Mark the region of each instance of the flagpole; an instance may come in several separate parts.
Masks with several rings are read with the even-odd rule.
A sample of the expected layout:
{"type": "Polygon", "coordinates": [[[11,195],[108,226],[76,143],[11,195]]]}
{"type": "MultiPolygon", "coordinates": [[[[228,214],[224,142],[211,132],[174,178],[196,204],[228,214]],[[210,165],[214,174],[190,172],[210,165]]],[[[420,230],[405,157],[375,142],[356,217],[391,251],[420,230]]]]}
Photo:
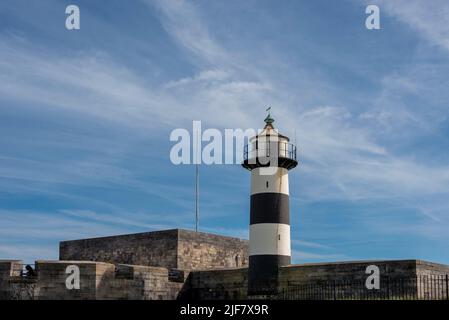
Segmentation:
{"type": "Polygon", "coordinates": [[[195,149],[196,154],[196,158],[195,171],[196,171],[195,178],[195,231],[198,232],[199,226],[199,167],[198,148],[198,141],[199,137],[197,134],[196,145],[196,151],[195,149]]]}
{"type": "Polygon", "coordinates": [[[196,164],[196,211],[195,209],[196,224],[195,228],[196,232],[198,232],[199,222],[199,166],[200,165],[196,164]]]}

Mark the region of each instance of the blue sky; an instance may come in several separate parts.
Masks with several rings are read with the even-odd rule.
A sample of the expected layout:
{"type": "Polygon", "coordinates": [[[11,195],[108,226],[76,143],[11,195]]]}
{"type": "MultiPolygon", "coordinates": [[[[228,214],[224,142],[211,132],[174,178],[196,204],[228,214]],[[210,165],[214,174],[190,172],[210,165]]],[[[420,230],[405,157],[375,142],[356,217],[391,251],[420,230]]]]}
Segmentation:
{"type": "MultiPolygon", "coordinates": [[[[369,1],[381,9],[381,30],[365,29],[365,1],[233,1],[115,1],[36,1],[8,0],[0,2],[0,258],[19,258],[31,263],[36,259],[58,259],[58,241],[63,240],[173,228],[194,228],[194,166],[174,166],[169,160],[171,130],[192,127],[192,120],[202,120],[204,128],[260,128],[267,106],[272,106],[276,127],[297,140],[301,164],[290,175],[293,263],[345,260],[418,258],[449,264],[449,103],[449,4],[443,0],[429,2],[422,0],[369,1]],[[81,30],[65,30],[65,6],[76,3],[81,9],[81,30]]],[[[249,205],[249,173],[238,165],[201,166],[201,231],[248,237],[249,205]]]]}

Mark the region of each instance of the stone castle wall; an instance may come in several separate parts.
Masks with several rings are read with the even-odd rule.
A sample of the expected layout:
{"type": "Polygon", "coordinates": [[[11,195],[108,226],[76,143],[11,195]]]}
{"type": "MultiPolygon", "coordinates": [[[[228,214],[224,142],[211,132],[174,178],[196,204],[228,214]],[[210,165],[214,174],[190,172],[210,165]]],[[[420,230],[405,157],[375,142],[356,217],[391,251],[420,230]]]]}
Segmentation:
{"type": "MultiPolygon", "coordinates": [[[[36,277],[27,277],[21,276],[22,261],[14,260],[0,260],[0,299],[130,299],[134,300],[147,299],[248,299],[247,290],[248,241],[235,238],[184,230],[172,230],[60,242],[60,261],[36,261],[36,277]],[[68,290],[65,284],[68,275],[65,271],[68,265],[77,265],[80,270],[81,290],[68,290]]],[[[276,298],[299,298],[298,293],[306,293],[305,297],[309,299],[358,299],[368,297],[374,292],[381,298],[393,299],[407,296],[422,299],[449,299],[449,266],[418,260],[401,260],[397,261],[363,261],[307,264],[286,266],[279,269],[278,285],[276,298]],[[369,265],[378,266],[380,273],[380,291],[366,291],[366,280],[369,275],[365,272],[369,265]]]]}
{"type": "Polygon", "coordinates": [[[60,242],[59,255],[59,260],[67,260],[90,261],[138,265],[172,268],[177,268],[177,244],[178,232],[175,228],[174,230],[151,232],[105,237],[60,242]]]}
{"type": "Polygon", "coordinates": [[[419,296],[425,299],[442,299],[449,300],[449,266],[420,260],[417,260],[416,269],[418,279],[416,284],[417,288],[418,296],[419,296]]]}
{"type": "MultiPolygon", "coordinates": [[[[438,283],[442,290],[435,290],[436,283],[431,282],[420,282],[421,277],[428,276],[446,277],[449,273],[449,266],[417,260],[400,260],[396,261],[363,261],[309,264],[284,266],[279,269],[278,298],[301,297],[301,291],[310,299],[361,299],[373,296],[391,299],[402,298],[412,298],[427,299],[431,298],[448,299],[444,281],[438,283]],[[365,269],[371,265],[376,265],[380,272],[380,291],[371,291],[366,289],[365,282],[368,276],[365,269]]],[[[247,267],[231,270],[191,271],[187,280],[185,290],[181,298],[206,300],[215,299],[247,299],[247,267]]]]}
{"type": "Polygon", "coordinates": [[[187,279],[183,292],[182,291],[178,299],[189,300],[238,300],[247,299],[247,282],[248,268],[237,268],[233,269],[200,271],[192,271],[187,279]]]}
{"type": "Polygon", "coordinates": [[[416,260],[416,269],[417,275],[424,276],[444,276],[449,274],[449,266],[447,265],[435,263],[430,262],[421,260],[416,260]]]}
{"type": "Polygon", "coordinates": [[[293,265],[281,268],[279,278],[280,286],[285,287],[285,286],[299,284],[310,281],[341,281],[350,280],[354,281],[365,280],[369,276],[365,273],[367,266],[374,265],[379,268],[381,278],[383,277],[398,278],[411,277],[416,275],[416,260],[400,260],[398,261],[362,261],[346,262],[324,263],[316,263],[297,265],[293,265]]]}
{"type": "Polygon", "coordinates": [[[179,230],[178,239],[178,253],[177,268],[182,269],[190,269],[194,270],[203,269],[228,268],[248,266],[248,241],[237,238],[220,236],[212,234],[183,230],[179,230]]]}
{"type": "Polygon", "coordinates": [[[185,279],[182,273],[175,278],[170,277],[169,269],[158,267],[123,265],[115,265],[107,263],[76,261],[36,261],[36,267],[37,277],[20,277],[21,261],[0,261],[0,299],[5,300],[106,300],[110,299],[145,300],[171,300],[176,299],[184,284],[185,279]],[[69,275],[65,273],[68,265],[75,265],[79,267],[80,273],[80,290],[66,288],[66,280],[69,275]]]}
{"type": "MultiPolygon", "coordinates": [[[[20,272],[22,269],[22,261],[18,260],[0,260],[0,300],[10,299],[13,295],[11,285],[10,286],[11,279],[20,277],[20,272]]],[[[28,291],[24,286],[24,290],[19,290],[20,292],[24,292],[28,291]]],[[[34,292],[32,289],[29,296],[32,297],[34,292]]],[[[19,283],[17,286],[21,286],[19,283]]],[[[29,286],[30,288],[33,286],[29,286]]]]}
{"type": "Polygon", "coordinates": [[[98,298],[97,292],[104,284],[114,279],[115,266],[108,263],[82,262],[77,261],[36,261],[37,280],[38,284],[36,291],[37,299],[50,300],[54,299],[85,300],[94,300],[98,298]],[[80,273],[80,290],[68,290],[66,287],[66,280],[69,274],[66,274],[66,268],[70,265],[75,265],[79,267],[80,273]]]}
{"type": "MultiPolygon", "coordinates": [[[[0,299],[130,299],[134,300],[151,299],[163,300],[174,299],[200,300],[247,299],[247,267],[233,269],[190,271],[157,267],[82,261],[36,261],[37,276],[33,278],[21,277],[22,261],[0,261],[0,299]],[[64,284],[68,276],[65,272],[67,265],[77,265],[80,270],[81,290],[68,290],[64,284]]],[[[399,261],[370,261],[293,265],[279,268],[279,296],[273,298],[298,298],[296,288],[306,285],[302,290],[307,293],[306,299],[364,299],[374,292],[366,290],[365,283],[367,265],[377,265],[380,271],[381,287],[377,293],[377,297],[392,299],[410,298],[429,299],[448,299],[447,287],[436,285],[440,290],[435,290],[435,283],[431,282],[431,286],[418,282],[407,282],[409,287],[403,285],[399,287],[386,285],[385,279],[413,280],[422,277],[445,277],[449,275],[449,266],[417,260],[403,260],[399,261]]]]}
{"type": "Polygon", "coordinates": [[[108,237],[66,241],[60,242],[59,260],[71,260],[92,261],[136,265],[152,266],[169,268],[188,269],[206,269],[234,267],[248,265],[248,241],[241,239],[179,229],[108,237]]]}

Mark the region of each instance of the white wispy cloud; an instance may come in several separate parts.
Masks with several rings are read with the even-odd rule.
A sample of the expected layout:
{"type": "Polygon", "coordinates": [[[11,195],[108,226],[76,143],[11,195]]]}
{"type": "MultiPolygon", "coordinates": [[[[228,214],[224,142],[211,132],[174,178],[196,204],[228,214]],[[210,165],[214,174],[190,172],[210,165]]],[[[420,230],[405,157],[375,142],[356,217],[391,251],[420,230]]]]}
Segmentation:
{"type": "Polygon", "coordinates": [[[215,64],[220,61],[222,62],[226,60],[227,54],[223,48],[214,41],[204,24],[202,22],[203,19],[194,6],[195,4],[191,2],[181,1],[177,0],[173,1],[147,1],[143,1],[152,7],[155,6],[161,11],[165,18],[162,22],[167,31],[176,38],[183,48],[186,48],[196,55],[201,57],[203,62],[215,64]]]}
{"type": "Polygon", "coordinates": [[[314,242],[306,241],[298,239],[292,239],[292,245],[299,247],[313,248],[318,249],[330,249],[332,248],[327,245],[326,245],[314,242]]]}
{"type": "Polygon", "coordinates": [[[447,1],[443,0],[428,1],[416,0],[398,0],[392,1],[384,0],[374,1],[379,4],[381,9],[385,9],[385,13],[395,17],[403,23],[420,34],[423,38],[448,50],[449,50],[449,27],[447,23],[447,18],[449,14],[449,5],[447,1]]]}
{"type": "MultiPolygon", "coordinates": [[[[357,115],[343,107],[321,106],[296,106],[284,98],[294,88],[279,88],[270,73],[264,75],[265,81],[260,81],[260,71],[249,76],[231,65],[217,66],[211,69],[207,66],[196,75],[174,80],[158,86],[152,86],[128,69],[121,66],[106,54],[76,55],[71,58],[59,58],[48,52],[38,50],[25,40],[2,36],[0,56],[0,90],[3,96],[38,106],[44,110],[61,108],[87,116],[118,123],[135,129],[148,131],[157,123],[186,124],[189,119],[201,119],[213,126],[229,126],[250,127],[254,122],[255,106],[262,106],[272,102],[279,105],[279,123],[286,128],[297,128],[298,141],[302,157],[308,161],[302,170],[317,173],[323,170],[336,187],[355,193],[354,197],[363,196],[365,189],[376,184],[388,194],[392,191],[405,189],[411,192],[436,192],[447,187],[447,167],[431,167],[402,156],[398,156],[376,141],[377,134],[369,119],[386,119],[394,112],[387,110],[357,115]],[[250,82],[247,78],[257,79],[250,82]],[[355,181],[356,188],[351,187],[355,181]]],[[[208,31],[201,16],[192,4],[182,1],[163,1],[157,5],[163,13],[163,23],[170,34],[183,46],[194,52],[198,59],[221,61],[222,56],[227,61],[240,61],[220,45],[208,31]]],[[[103,162],[77,162],[78,172],[64,172],[67,181],[77,181],[76,174],[81,174],[93,179],[98,175],[98,181],[104,178],[121,180],[129,174],[128,170],[103,162]]],[[[22,159],[14,159],[15,167],[5,165],[2,173],[3,177],[34,177],[55,182],[48,174],[57,174],[57,166],[51,165],[53,170],[49,170],[44,162],[22,159]]],[[[388,76],[383,87],[393,90],[399,86],[404,91],[420,90],[418,86],[404,78],[388,76]]],[[[250,63],[245,60],[245,70],[253,70],[250,63]]],[[[379,103],[388,99],[390,95],[383,93],[379,103]]],[[[409,112],[409,119],[420,119],[409,112]]]]}

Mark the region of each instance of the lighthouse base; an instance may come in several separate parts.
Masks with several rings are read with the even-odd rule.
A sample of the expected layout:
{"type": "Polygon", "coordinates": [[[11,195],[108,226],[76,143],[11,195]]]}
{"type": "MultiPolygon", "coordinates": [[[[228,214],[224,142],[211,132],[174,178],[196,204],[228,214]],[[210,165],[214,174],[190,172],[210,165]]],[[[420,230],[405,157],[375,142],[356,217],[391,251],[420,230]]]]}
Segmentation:
{"type": "Polygon", "coordinates": [[[291,262],[291,256],[273,255],[254,255],[249,257],[248,280],[248,296],[257,295],[272,295],[277,294],[278,286],[279,268],[282,266],[288,266],[291,262]]]}

